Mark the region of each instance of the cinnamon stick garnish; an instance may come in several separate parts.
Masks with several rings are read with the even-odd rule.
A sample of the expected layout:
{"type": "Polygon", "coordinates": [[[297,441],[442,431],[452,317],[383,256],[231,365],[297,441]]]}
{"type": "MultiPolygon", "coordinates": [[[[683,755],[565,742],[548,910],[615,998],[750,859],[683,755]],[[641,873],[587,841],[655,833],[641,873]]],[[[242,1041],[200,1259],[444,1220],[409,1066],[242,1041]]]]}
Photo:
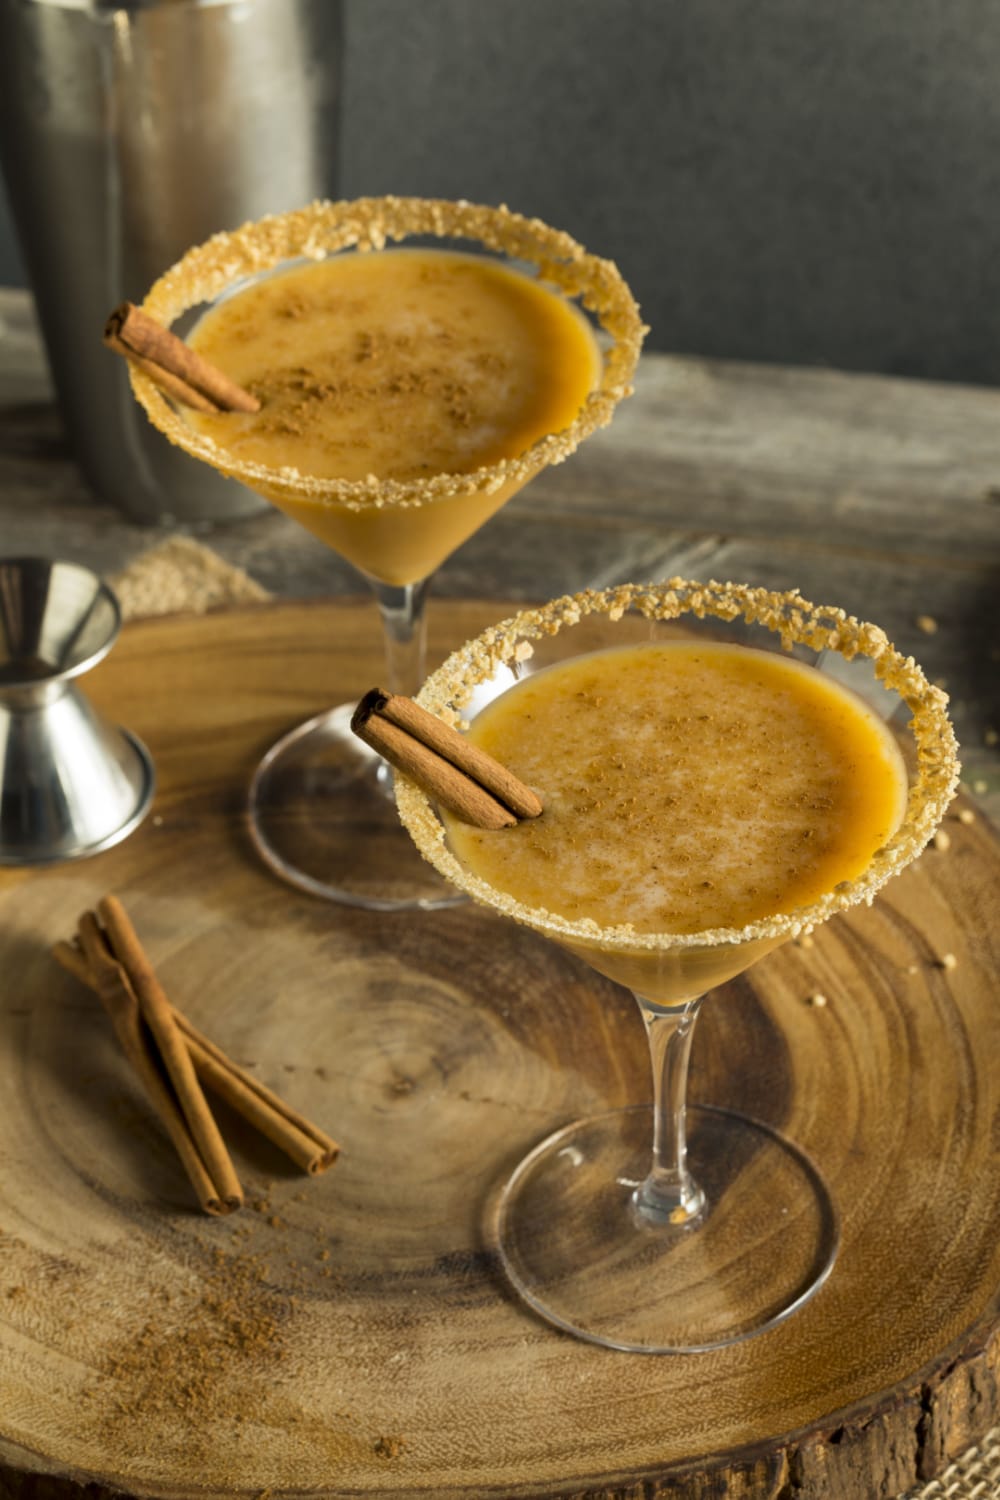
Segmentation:
{"type": "Polygon", "coordinates": [[[195,351],[185,342],[132,303],[124,302],[111,313],[105,325],[103,339],[107,347],[124,356],[141,368],[159,385],[178,400],[194,409],[206,412],[234,411],[255,412],[260,410],[260,401],[195,351]]]}
{"type": "MultiPolygon", "coordinates": [[[[305,1117],[230,1058],[177,1008],[170,1006],[174,1022],[182,1034],[195,1071],[202,1085],[224,1100],[299,1166],[312,1175],[320,1174],[333,1164],[339,1153],[339,1146],[329,1135],[305,1117]]],[[[53,957],[81,982],[93,989],[97,988],[95,972],[78,943],[61,941],[54,944],[53,957]]],[[[106,934],[97,928],[105,950],[102,957],[115,962],[106,934]]]]}
{"type": "Polygon", "coordinates": [[[374,688],[363,696],[353,714],[351,726],[355,734],[461,820],[488,830],[514,826],[520,819],[538,817],[544,809],[537,795],[496,759],[467,740],[461,733],[405,696],[374,688]]]}

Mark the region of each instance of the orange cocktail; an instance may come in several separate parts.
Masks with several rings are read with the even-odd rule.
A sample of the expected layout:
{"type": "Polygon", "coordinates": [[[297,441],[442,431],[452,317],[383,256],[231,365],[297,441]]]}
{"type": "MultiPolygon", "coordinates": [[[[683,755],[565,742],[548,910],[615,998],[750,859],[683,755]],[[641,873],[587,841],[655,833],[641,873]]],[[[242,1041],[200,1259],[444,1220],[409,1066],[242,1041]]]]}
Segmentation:
{"type": "Polygon", "coordinates": [[[747,1338],[788,1317],[820,1288],[834,1265],[839,1239],[837,1207],[808,1151],[773,1126],[719,1105],[687,1103],[687,1076],[694,1026],[707,990],[736,975],[777,945],[867,901],[921,852],[943,815],[958,780],[956,748],[943,694],[872,625],[788,595],[745,586],[677,580],[572,595],[498,623],[453,654],[420,690],[420,705],[452,723],[468,720],[468,734],[541,797],[542,814],[497,832],[476,830],[443,815],[426,793],[401,776],[396,790],[401,816],[425,857],[473,898],[557,941],[635,994],[649,1044],[654,1101],[573,1121],[541,1141],[516,1168],[496,1198],[490,1231],[512,1283],[529,1304],[555,1325],[596,1343],[644,1352],[702,1351],[747,1338]]]}
{"type": "MultiPolygon", "coordinates": [[[[679,641],[608,649],[545,668],[503,694],[475,718],[469,736],[539,793],[546,812],[498,834],[447,819],[450,848],[475,876],[529,908],[546,908],[571,922],[677,935],[743,929],[807,906],[863,873],[903,820],[908,777],[896,740],[870,706],[832,678],[790,657],[722,642],[679,641]]],[[[721,943],[679,951],[676,964],[664,966],[659,955],[587,953],[593,966],[660,1003],[675,1003],[730,978],[750,961],[746,946],[721,943]]],[[[765,935],[755,944],[759,954],[772,944],[765,935]]]]}
{"type": "MultiPolygon", "coordinates": [[[[358,569],[376,594],[385,640],[384,687],[412,694],[423,678],[423,609],[430,576],[446,557],[546,466],[561,462],[610,418],[630,389],[644,331],[634,299],[616,268],[559,231],[501,208],[424,199],[375,198],[313,206],[267,218],[194,247],[148,291],[142,311],[167,328],[188,320],[187,338],[210,361],[261,399],[259,413],[203,415],[175,406],[141,370],[132,369],[133,388],[155,424],[185,451],[261,493],[358,569]]],[[[285,879],[322,897],[378,909],[448,904],[457,898],[399,837],[388,770],[350,735],[350,707],[340,706],[291,729],[265,757],[250,787],[250,829],[261,856],[285,879]]]]}
{"type": "Polygon", "coordinates": [[[279,273],[220,303],[198,324],[188,342],[260,399],[260,414],[188,415],[190,424],[236,461],[274,470],[293,467],[319,480],[419,483],[435,475],[452,474],[454,493],[425,506],[352,506],[323,495],[274,493],[275,503],[365,573],[398,585],[425,578],[531,476],[522,468],[490,490],[467,491],[459,477],[518,458],[544,436],[569,429],[600,381],[602,364],[594,330],[575,305],[537,281],[490,258],[440,250],[406,248],[383,254],[347,254],[279,273]]]}

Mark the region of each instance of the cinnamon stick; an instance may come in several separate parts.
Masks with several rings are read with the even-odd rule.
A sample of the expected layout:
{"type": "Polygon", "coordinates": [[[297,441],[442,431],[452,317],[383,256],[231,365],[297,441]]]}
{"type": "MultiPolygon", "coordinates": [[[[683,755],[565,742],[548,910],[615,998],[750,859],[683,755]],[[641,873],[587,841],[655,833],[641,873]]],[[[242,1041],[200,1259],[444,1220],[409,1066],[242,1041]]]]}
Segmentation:
{"type": "Polygon", "coordinates": [[[175,1011],[175,1018],[185,1037],[194,1067],[203,1083],[224,1099],[250,1123],[311,1175],[318,1175],[331,1166],[339,1154],[339,1147],[333,1139],[231,1059],[197,1029],[182,1013],[175,1011]]]}
{"type": "Polygon", "coordinates": [[[255,412],[260,410],[260,401],[134,304],[125,301],[110,314],[105,324],[103,340],[107,347],[131,360],[179,401],[197,410],[208,412],[232,411],[255,412]]]}
{"type": "Polygon", "coordinates": [[[163,390],[181,404],[197,411],[216,415],[220,410],[218,406],[170,370],[148,358],[133,352],[119,339],[106,335],[104,341],[106,347],[128,359],[130,363],[143,371],[163,390]]]}
{"type": "Polygon", "coordinates": [[[539,797],[496,759],[469,742],[462,734],[405,696],[374,688],[364,695],[351,718],[352,731],[460,819],[481,828],[498,829],[513,826],[522,818],[535,818],[544,810],[539,797]]]}
{"type": "MultiPolygon", "coordinates": [[[[180,1011],[172,1007],[175,1022],[184,1036],[193,1065],[201,1083],[225,1101],[310,1175],[317,1175],[331,1166],[339,1154],[339,1147],[333,1139],[230,1058],[180,1011]]],[[[92,968],[78,945],[60,940],[52,949],[55,959],[82,983],[93,989],[97,988],[92,968]]],[[[106,955],[112,959],[106,938],[102,932],[106,955]]]]}
{"type": "MultiPolygon", "coordinates": [[[[174,1145],[203,1209],[212,1215],[224,1215],[240,1205],[229,1201],[219,1191],[198,1151],[188,1127],[159,1070],[154,1050],[142,1025],[139,1004],[120,966],[110,953],[93,913],[88,912],[81,917],[78,930],[82,961],[89,975],[88,981],[96,991],[113,1024],[123,1050],[174,1145]]],[[[70,949],[70,944],[59,944],[60,949],[70,949]]]]}
{"type": "Polygon", "coordinates": [[[111,951],[121,966],[138,1001],[141,1014],[154,1037],[182,1113],[188,1124],[197,1149],[223,1201],[236,1208],[243,1202],[243,1196],[230,1156],[204,1096],[184,1040],[174,1019],[172,1009],[122,904],[114,896],[107,896],[98,903],[97,912],[105,930],[111,951]]]}

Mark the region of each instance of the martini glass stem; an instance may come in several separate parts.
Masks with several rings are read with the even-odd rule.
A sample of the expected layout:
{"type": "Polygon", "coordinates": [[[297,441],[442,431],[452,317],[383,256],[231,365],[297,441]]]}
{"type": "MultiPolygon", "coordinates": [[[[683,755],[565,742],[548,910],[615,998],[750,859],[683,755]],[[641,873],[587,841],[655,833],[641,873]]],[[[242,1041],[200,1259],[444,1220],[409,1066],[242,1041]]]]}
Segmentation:
{"type": "MultiPolygon", "coordinates": [[[[426,657],[426,601],[431,579],[427,578],[411,584],[394,585],[369,577],[381,618],[384,644],[385,680],[380,685],[389,693],[413,696],[424,682],[426,657]]],[[[393,776],[391,767],[380,757],[376,769],[376,782],[381,792],[391,800],[393,793],[393,776]]]]}
{"type": "Polygon", "coordinates": [[[705,1207],[705,1197],[687,1169],[686,1111],[688,1072],[693,1033],[703,997],[697,997],[674,1006],[664,1006],[635,995],[646,1030],[652,1066],[654,1094],[654,1122],[652,1164],[646,1179],[637,1187],[632,1200],[636,1218],[648,1225],[681,1225],[698,1218],[705,1207]]]}
{"type": "Polygon", "coordinates": [[[425,676],[426,623],[425,606],[431,579],[427,578],[418,582],[404,585],[392,585],[376,579],[370,579],[381,617],[384,639],[386,679],[383,685],[388,692],[413,696],[422,684],[425,676]]]}

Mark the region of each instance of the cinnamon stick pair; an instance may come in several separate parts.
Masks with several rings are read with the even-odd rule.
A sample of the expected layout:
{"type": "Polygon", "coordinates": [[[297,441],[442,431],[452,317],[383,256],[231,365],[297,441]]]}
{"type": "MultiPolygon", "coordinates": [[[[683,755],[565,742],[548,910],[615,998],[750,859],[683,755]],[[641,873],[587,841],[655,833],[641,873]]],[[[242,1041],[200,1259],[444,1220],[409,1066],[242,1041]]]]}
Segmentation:
{"type": "Polygon", "coordinates": [[[70,972],[96,992],[110,1017],[126,1055],[173,1142],[203,1209],[213,1215],[229,1214],[243,1204],[243,1194],[230,1157],[201,1087],[202,1083],[227,1102],[309,1174],[318,1174],[334,1163],[339,1149],[334,1141],[229,1058],[170,1004],[121,902],[109,895],[98,903],[97,913],[86,911],[79,920],[75,941],[56,943],[52,954],[70,972]]]}
{"type": "Polygon", "coordinates": [[[111,313],[105,325],[103,340],[108,348],[126,357],[178,401],[196,410],[211,413],[226,411],[256,412],[260,410],[260,401],[192,349],[182,340],[130,302],[124,302],[111,313]]]}
{"type": "Polygon", "coordinates": [[[374,688],[363,696],[353,714],[351,726],[355,734],[461,820],[485,829],[501,829],[540,815],[544,808],[538,796],[495,758],[469,742],[462,734],[405,696],[374,688]]]}

